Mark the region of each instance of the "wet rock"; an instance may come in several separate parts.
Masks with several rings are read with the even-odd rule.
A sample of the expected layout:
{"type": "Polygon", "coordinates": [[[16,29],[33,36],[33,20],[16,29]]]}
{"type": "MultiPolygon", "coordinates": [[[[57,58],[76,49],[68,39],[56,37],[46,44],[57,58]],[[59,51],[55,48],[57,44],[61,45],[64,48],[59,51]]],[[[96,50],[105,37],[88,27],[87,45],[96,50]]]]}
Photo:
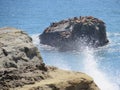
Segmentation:
{"type": "Polygon", "coordinates": [[[108,41],[106,34],[106,29],[105,24],[102,20],[95,18],[91,16],[81,17],[81,16],[79,17],[75,17],[67,20],[59,21],[61,22],[52,23],[49,27],[45,29],[43,33],[39,36],[40,40],[40,43],[43,44],[44,44],[59,48],[59,49],[68,50],[74,49],[78,49],[78,47],[87,46],[93,47],[97,47],[105,45],[109,42],[108,41]]]}

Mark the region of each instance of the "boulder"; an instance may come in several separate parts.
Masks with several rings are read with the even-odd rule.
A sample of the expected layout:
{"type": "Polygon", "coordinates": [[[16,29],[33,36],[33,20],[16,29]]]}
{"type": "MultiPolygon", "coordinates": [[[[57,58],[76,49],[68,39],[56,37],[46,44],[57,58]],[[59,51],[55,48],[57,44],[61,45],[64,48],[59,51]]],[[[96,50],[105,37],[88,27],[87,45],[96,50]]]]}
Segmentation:
{"type": "Polygon", "coordinates": [[[94,82],[92,78],[87,75],[80,72],[65,71],[54,67],[47,66],[44,64],[40,54],[38,50],[33,44],[32,42],[32,38],[30,37],[24,32],[20,30],[18,30],[14,28],[1,28],[0,31],[0,90],[100,90],[94,82]]]}
{"type": "Polygon", "coordinates": [[[49,27],[47,27],[41,35],[39,35],[41,45],[42,44],[44,44],[49,45],[55,47],[56,47],[61,50],[70,50],[77,49],[83,46],[97,47],[105,45],[109,42],[106,35],[106,29],[105,24],[102,20],[95,18],[91,16],[81,17],[82,16],[78,17],[75,17],[67,20],[63,20],[59,22],[52,23],[49,27]]]}

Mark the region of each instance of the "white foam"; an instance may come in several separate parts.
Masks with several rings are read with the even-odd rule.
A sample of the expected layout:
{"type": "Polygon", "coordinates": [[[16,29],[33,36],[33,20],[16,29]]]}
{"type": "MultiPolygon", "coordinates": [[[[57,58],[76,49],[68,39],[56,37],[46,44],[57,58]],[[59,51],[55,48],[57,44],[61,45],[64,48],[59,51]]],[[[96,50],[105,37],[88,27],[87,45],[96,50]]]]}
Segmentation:
{"type": "Polygon", "coordinates": [[[33,44],[37,45],[38,47],[40,45],[39,34],[32,34],[31,36],[33,40],[33,44]]]}
{"type": "Polygon", "coordinates": [[[55,62],[54,65],[55,63],[54,67],[55,66],[62,69],[67,70],[71,70],[71,68],[68,63],[67,61],[66,61],[61,57],[58,58],[57,56],[55,59],[54,57],[55,62]]]}
{"type": "Polygon", "coordinates": [[[120,90],[119,86],[113,82],[109,80],[109,78],[108,77],[110,76],[105,76],[107,75],[99,69],[98,66],[97,61],[94,55],[94,51],[91,49],[90,49],[87,47],[83,52],[85,57],[84,62],[84,68],[86,73],[93,77],[94,81],[97,83],[98,87],[100,87],[101,90],[120,90]]]}
{"type": "Polygon", "coordinates": [[[48,55],[44,57],[43,55],[43,58],[46,64],[51,66],[55,66],[59,68],[67,70],[71,70],[71,66],[69,65],[69,61],[65,60],[64,56],[62,56],[64,55],[60,53],[56,51],[49,54],[48,52],[48,55]]]}

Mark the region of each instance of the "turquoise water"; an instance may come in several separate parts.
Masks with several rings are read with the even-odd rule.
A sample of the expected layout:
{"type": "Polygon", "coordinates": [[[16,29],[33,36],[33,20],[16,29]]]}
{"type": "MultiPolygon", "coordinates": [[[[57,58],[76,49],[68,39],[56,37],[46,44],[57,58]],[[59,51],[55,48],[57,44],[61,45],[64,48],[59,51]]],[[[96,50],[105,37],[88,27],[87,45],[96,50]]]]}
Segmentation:
{"type": "Polygon", "coordinates": [[[24,30],[26,32],[33,37],[33,41],[36,46],[40,49],[40,51],[45,63],[49,65],[53,65],[63,69],[65,69],[77,71],[81,71],[86,73],[93,77],[98,86],[103,90],[120,90],[120,38],[120,27],[119,29],[120,23],[120,0],[0,0],[0,27],[4,27],[8,26],[9,27],[13,27],[24,30]],[[59,21],[63,19],[65,19],[76,16],[89,16],[89,15],[103,20],[106,24],[107,30],[107,34],[110,41],[108,45],[101,48],[99,48],[95,50],[85,46],[82,52],[70,51],[72,52],[60,52],[55,49],[52,47],[41,45],[39,43],[38,35],[44,31],[44,29],[50,25],[50,23],[59,21]]]}

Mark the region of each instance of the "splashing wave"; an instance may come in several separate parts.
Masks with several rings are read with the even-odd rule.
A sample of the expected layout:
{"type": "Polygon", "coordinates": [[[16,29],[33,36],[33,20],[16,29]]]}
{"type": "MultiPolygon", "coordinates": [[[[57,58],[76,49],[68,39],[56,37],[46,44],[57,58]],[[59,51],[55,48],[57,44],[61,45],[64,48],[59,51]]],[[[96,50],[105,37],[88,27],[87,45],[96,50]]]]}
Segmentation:
{"type": "MultiPolygon", "coordinates": [[[[76,54],[72,56],[72,60],[71,58],[69,59],[74,61],[72,63],[66,60],[66,54],[62,54],[54,48],[47,45],[44,45],[40,44],[39,35],[37,34],[31,35],[33,39],[33,43],[42,51],[47,50],[47,52],[44,52],[43,56],[45,55],[44,61],[51,63],[50,65],[53,65],[63,69],[72,70],[76,70],[75,66],[74,65],[78,66],[81,65],[81,61],[83,62],[82,72],[84,72],[91,76],[100,88],[102,90],[120,90],[119,83],[120,83],[119,79],[120,75],[119,69],[116,73],[118,74],[112,74],[114,75],[118,75],[113,77],[112,76],[108,74],[108,72],[102,70],[102,69],[100,68],[105,66],[100,66],[99,62],[102,62],[106,63],[107,62],[103,60],[105,59],[109,59],[108,60],[108,62],[112,63],[109,60],[112,57],[106,57],[106,52],[109,56],[113,54],[113,53],[118,56],[116,58],[118,59],[120,58],[118,53],[120,52],[120,46],[119,48],[120,42],[120,33],[108,33],[108,37],[111,43],[106,46],[96,49],[97,50],[90,48],[92,47],[84,47],[83,45],[84,50],[80,51],[80,53],[74,51],[74,54],[76,54]],[[76,61],[75,62],[76,56],[80,56],[76,61]],[[53,50],[57,51],[54,53],[50,51],[55,51],[53,50]],[[80,61],[79,65],[77,60],[79,60],[80,61]],[[97,53],[99,55],[96,55],[96,51],[97,53]],[[81,58],[81,54],[82,54],[82,57],[84,58],[81,58]],[[100,57],[102,59],[101,61],[100,61],[100,57]],[[49,57],[49,61],[47,60],[49,57]],[[99,56],[101,56],[102,53],[102,57],[99,56]],[[55,62],[57,63],[54,63],[55,62]]],[[[80,67],[78,67],[77,70],[79,69],[81,71],[80,67]]],[[[67,56],[70,57],[68,54],[67,52],[67,56]]]]}

